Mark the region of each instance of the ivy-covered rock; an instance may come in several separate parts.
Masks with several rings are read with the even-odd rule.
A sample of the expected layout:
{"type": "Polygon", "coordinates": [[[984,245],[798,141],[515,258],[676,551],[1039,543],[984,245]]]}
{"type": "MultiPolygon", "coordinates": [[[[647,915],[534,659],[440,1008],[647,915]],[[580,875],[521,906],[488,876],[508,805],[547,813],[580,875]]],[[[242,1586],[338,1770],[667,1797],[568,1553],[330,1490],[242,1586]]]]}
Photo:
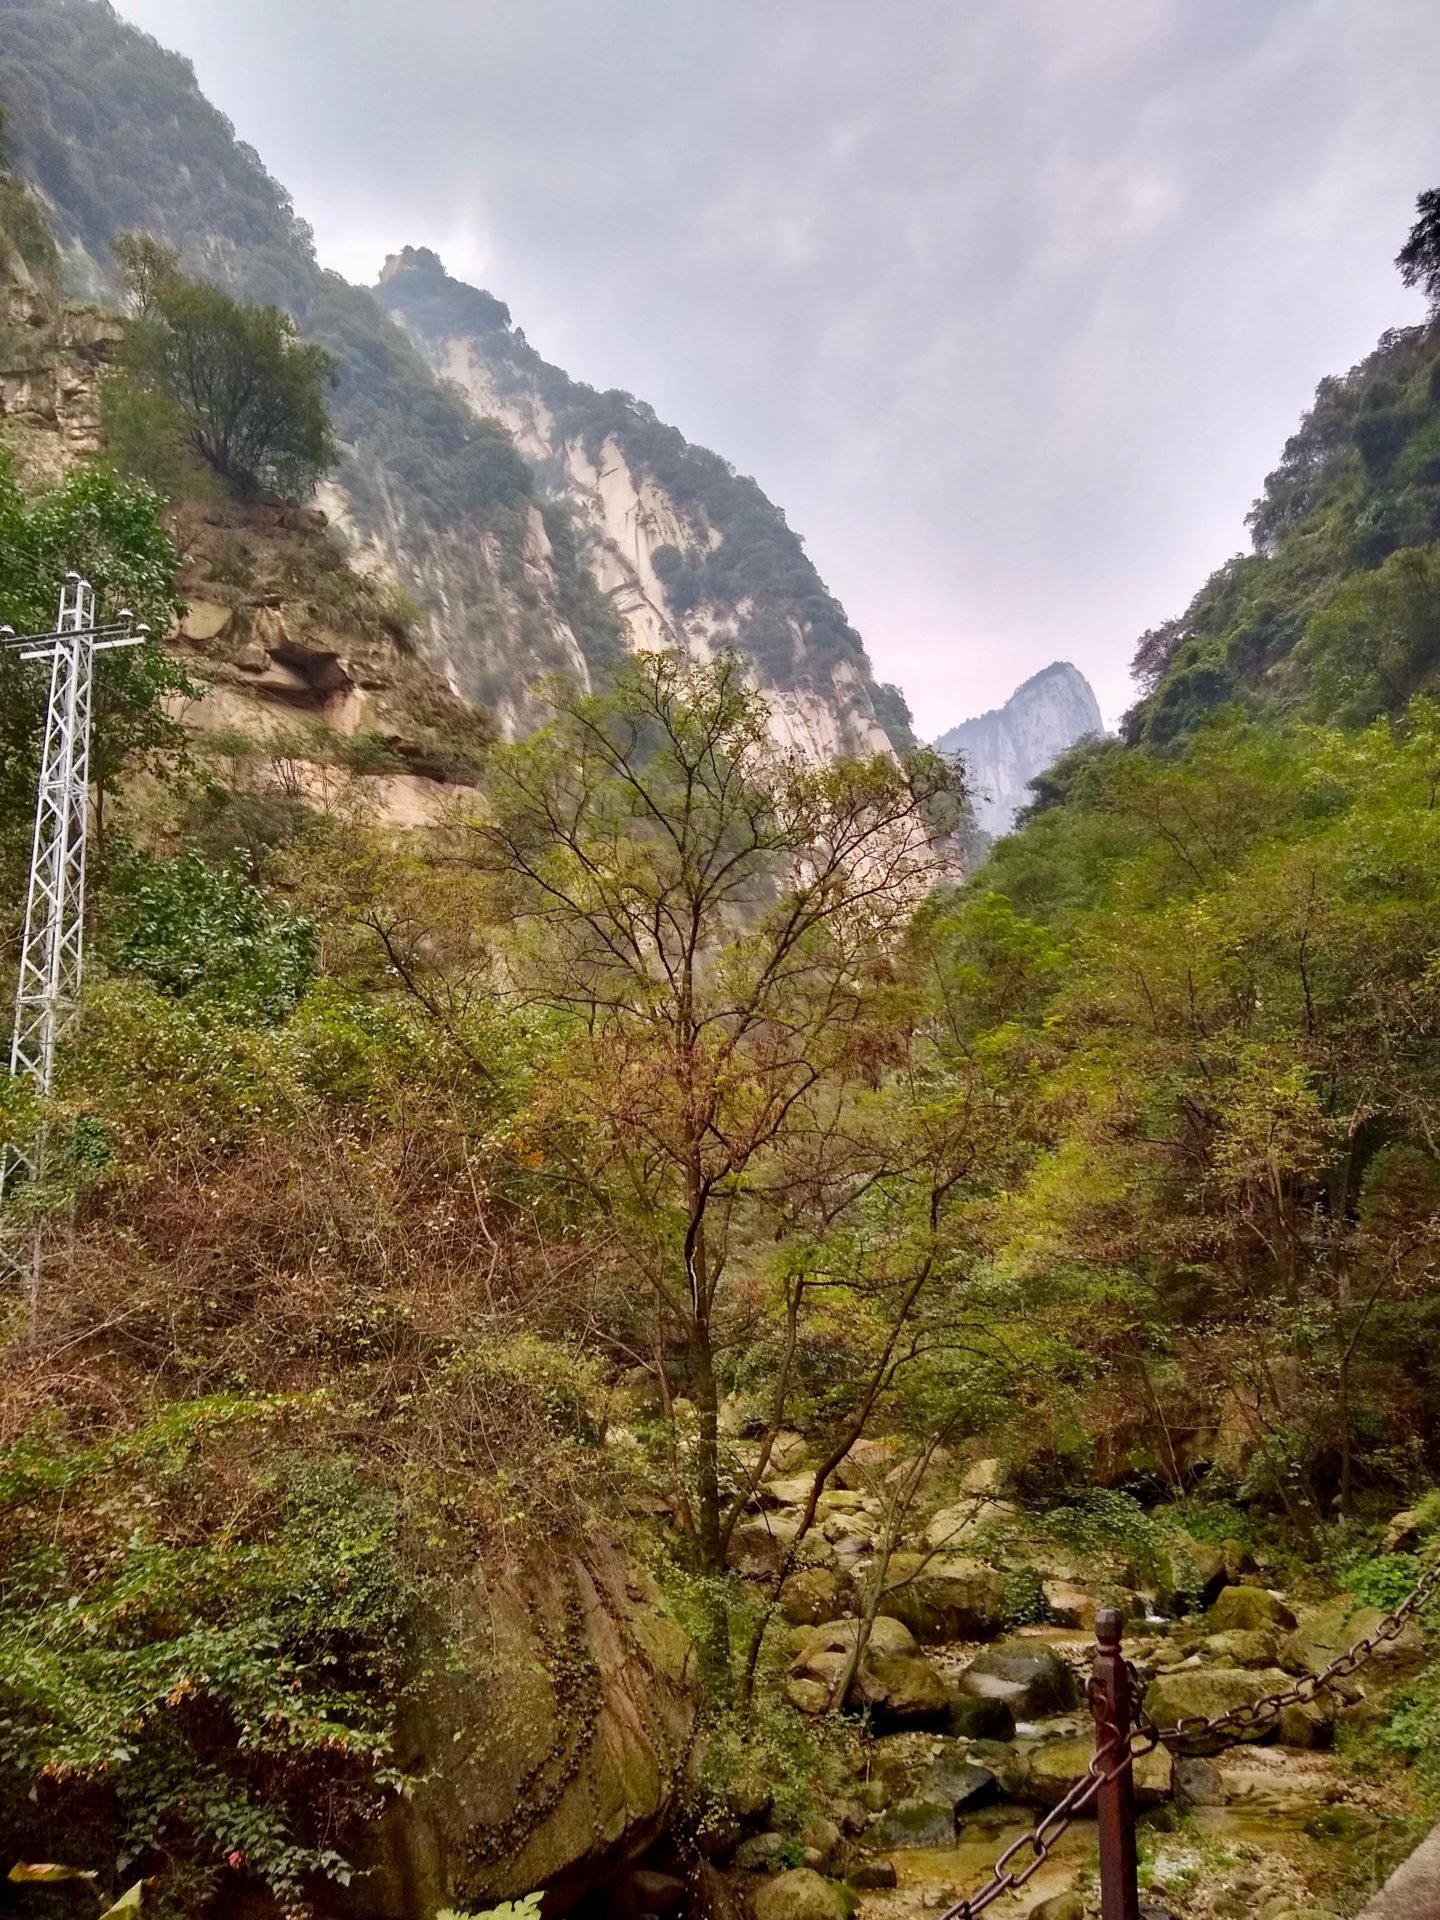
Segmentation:
{"type": "Polygon", "coordinates": [[[425,1694],[409,1713],[395,1760],[412,1784],[376,1826],[364,1867],[367,1910],[384,1915],[432,1913],[448,1905],[482,1908],[541,1888],[575,1892],[595,1883],[623,1859],[639,1852],[663,1831],[692,1736],[697,1707],[692,1649],[685,1635],[660,1613],[615,1545],[598,1539],[567,1561],[533,1564],[501,1587],[473,1585],[458,1657],[437,1663],[425,1694]]]}

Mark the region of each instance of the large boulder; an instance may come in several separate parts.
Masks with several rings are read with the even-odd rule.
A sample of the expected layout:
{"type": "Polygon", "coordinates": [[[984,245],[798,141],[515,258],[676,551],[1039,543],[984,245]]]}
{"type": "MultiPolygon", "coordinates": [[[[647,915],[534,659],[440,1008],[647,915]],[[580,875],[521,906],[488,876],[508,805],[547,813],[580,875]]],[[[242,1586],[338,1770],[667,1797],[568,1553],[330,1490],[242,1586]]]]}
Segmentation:
{"type": "Polygon", "coordinates": [[[927,1547],[937,1553],[954,1553],[960,1550],[987,1521],[1014,1516],[1017,1511],[1011,1504],[982,1493],[974,1493],[934,1514],[925,1526],[924,1539],[927,1547]]]}
{"type": "Polygon", "coordinates": [[[1004,1578],[999,1572],[969,1560],[896,1553],[891,1559],[879,1606],[880,1614],[902,1621],[921,1642],[988,1639],[1002,1631],[1004,1616],[1004,1578]]]}
{"type": "Polygon", "coordinates": [[[1014,1638],[981,1651],[969,1665],[959,1680],[960,1691],[973,1697],[1003,1702],[1018,1720],[1031,1720],[1071,1710],[1078,1704],[1078,1690],[1070,1669],[1054,1650],[1043,1641],[1014,1638]]]}
{"type": "Polygon", "coordinates": [[[854,1443],[846,1457],[834,1471],[833,1479],[840,1489],[861,1492],[872,1491],[882,1486],[886,1476],[899,1455],[899,1443],[893,1440],[874,1438],[861,1438],[854,1443]]]}
{"type": "Polygon", "coordinates": [[[733,1865],[737,1871],[752,1873],[777,1873],[783,1870],[787,1855],[793,1860],[792,1842],[787,1836],[775,1831],[765,1831],[748,1837],[737,1846],[733,1858],[733,1865]]]}
{"type": "Polygon", "coordinates": [[[757,1490],[757,1499],[766,1507],[803,1507],[808,1503],[813,1487],[813,1474],[804,1473],[797,1475],[763,1480],[757,1490]]]}
{"type": "Polygon", "coordinates": [[[1336,1711],[1335,1702],[1322,1691],[1312,1701],[1294,1704],[1281,1710],[1277,1719],[1279,1741],[1284,1746],[1309,1750],[1328,1748],[1334,1741],[1336,1711]]]}
{"type": "Polygon", "coordinates": [[[572,1554],[530,1562],[502,1583],[477,1576],[456,1599],[458,1639],[406,1708],[394,1758],[409,1786],[369,1830],[359,1860],[367,1920],[404,1920],[451,1905],[481,1908],[539,1889],[550,1890],[556,1910],[643,1852],[666,1829],[694,1732],[698,1703],[693,1649],[613,1541],[599,1536],[572,1554]]]}
{"type": "Polygon", "coordinates": [[[843,1884],[827,1879],[812,1869],[798,1867],[760,1883],[752,1897],[753,1920],[849,1920],[856,1906],[855,1894],[843,1884]]]}
{"type": "Polygon", "coordinates": [[[857,1543],[861,1551],[868,1552],[878,1534],[878,1525],[873,1517],[861,1511],[845,1510],[832,1510],[824,1513],[820,1521],[820,1529],[823,1537],[838,1547],[847,1542],[857,1543]]]}
{"type": "Polygon", "coordinates": [[[875,1845],[888,1850],[943,1848],[953,1847],[956,1836],[955,1806],[946,1798],[923,1796],[906,1798],[893,1802],[874,1829],[873,1837],[875,1845]]]}
{"type": "Polygon", "coordinates": [[[1419,1509],[1408,1509],[1395,1514],[1388,1523],[1381,1544],[1381,1551],[1385,1554],[1411,1552],[1419,1543],[1423,1534],[1423,1517],[1419,1509]]]}
{"type": "MultiPolygon", "coordinates": [[[[1373,1632],[1384,1616],[1379,1608],[1354,1609],[1343,1603],[1306,1617],[1298,1628],[1280,1642],[1279,1664],[1293,1675],[1318,1672],[1362,1638],[1373,1632]]],[[[1395,1640],[1382,1644],[1357,1675],[1364,1686],[1386,1686],[1400,1679],[1413,1677],[1425,1668],[1427,1657],[1424,1635],[1417,1622],[1410,1619],[1395,1640]]]]}
{"type": "Polygon", "coordinates": [[[1089,1588],[1077,1582],[1050,1578],[1042,1581],[1042,1594],[1051,1622],[1058,1626],[1073,1629],[1090,1629],[1094,1627],[1098,1603],[1094,1594],[1089,1588]]]}
{"type": "MultiPolygon", "coordinates": [[[[1291,1677],[1276,1669],[1199,1668],[1173,1670],[1158,1676],[1145,1694],[1145,1707],[1158,1726],[1169,1727],[1196,1715],[1210,1720],[1241,1705],[1253,1705],[1266,1696],[1288,1689],[1291,1677]]],[[[1253,1729],[1232,1728],[1213,1740],[1201,1735],[1186,1741],[1187,1752],[1203,1754],[1219,1752],[1236,1740],[1257,1741],[1272,1737],[1276,1730],[1273,1720],[1253,1729]]]]}
{"type": "MultiPolygon", "coordinates": [[[[870,1708],[878,1726],[943,1725],[948,1717],[950,1696],[938,1673],[918,1651],[914,1638],[901,1622],[882,1616],[875,1619],[862,1661],[847,1696],[846,1705],[855,1709],[870,1708]]],[[[862,1626],[858,1620],[833,1622],[812,1633],[798,1649],[791,1663],[791,1675],[835,1686],[848,1663],[862,1626]]]]}
{"type": "MultiPolygon", "coordinates": [[[[855,1646],[863,1625],[858,1619],[832,1621],[817,1627],[801,1641],[792,1660],[792,1671],[798,1673],[815,1673],[816,1677],[825,1677],[832,1669],[814,1665],[821,1655],[848,1655],[855,1646]]],[[[873,1622],[866,1646],[866,1658],[887,1654],[909,1654],[918,1651],[915,1638],[903,1623],[881,1615],[873,1622]]]]}
{"type": "Polygon", "coordinates": [[[856,1891],[877,1891],[894,1889],[898,1883],[898,1874],[893,1862],[883,1857],[874,1857],[861,1860],[847,1875],[847,1883],[856,1891]]]}
{"type": "Polygon", "coordinates": [[[1274,1668],[1278,1663],[1280,1635],[1276,1629],[1253,1630],[1235,1629],[1207,1636],[1203,1643],[1203,1652],[1206,1659],[1220,1666],[1251,1668],[1274,1668]]]}
{"type": "Polygon", "coordinates": [[[953,1736],[969,1740],[1008,1742],[1013,1739],[1016,1731],[1014,1713],[1003,1700],[956,1693],[951,1697],[946,1729],[953,1736]]]}
{"type": "MultiPolygon", "coordinates": [[[[1095,1741],[1089,1736],[1048,1741],[1030,1752],[1021,1778],[1007,1781],[1010,1791],[1027,1803],[1046,1808],[1056,1805],[1085,1775],[1095,1754],[1095,1741]]],[[[1171,1755],[1161,1747],[1137,1759],[1133,1768],[1137,1806],[1154,1806],[1171,1796],[1173,1777],[1171,1755]]]]}
{"type": "Polygon", "coordinates": [[[946,1726],[951,1698],[942,1678],[921,1654],[893,1654],[864,1660],[847,1704],[869,1708],[878,1726],[946,1726]]]}
{"type": "Polygon", "coordinates": [[[780,1591],[780,1609],[786,1620],[795,1625],[819,1625],[836,1617],[850,1596],[850,1581],[832,1569],[806,1566],[787,1577],[780,1591]]]}
{"type": "Polygon", "coordinates": [[[1198,1541],[1185,1533],[1172,1537],[1157,1586],[1157,1602],[1164,1612],[1178,1613],[1197,1604],[1202,1608],[1211,1605],[1230,1579],[1225,1550],[1219,1546],[1198,1541]]]}
{"type": "Polygon", "coordinates": [[[806,1459],[807,1446],[803,1436],[791,1430],[783,1429],[776,1434],[772,1444],[766,1468],[766,1476],[777,1478],[797,1474],[806,1459]]]}
{"type": "Polygon", "coordinates": [[[948,1804],[957,1818],[989,1803],[998,1797],[999,1787],[995,1774],[988,1769],[975,1763],[957,1748],[951,1748],[936,1756],[925,1778],[922,1792],[925,1798],[948,1804]]]}
{"type": "Polygon", "coordinates": [[[779,1570],[800,1532],[799,1519],[775,1512],[741,1522],[732,1533],[728,1556],[731,1567],[744,1576],[755,1578],[773,1577],[779,1570]]]}
{"type": "Polygon", "coordinates": [[[1219,1593],[1209,1611],[1208,1620],[1212,1633],[1223,1633],[1238,1630],[1250,1632],[1268,1629],[1290,1630],[1296,1625],[1296,1617],[1279,1597],[1261,1588],[1250,1586],[1229,1586],[1219,1593]]]}

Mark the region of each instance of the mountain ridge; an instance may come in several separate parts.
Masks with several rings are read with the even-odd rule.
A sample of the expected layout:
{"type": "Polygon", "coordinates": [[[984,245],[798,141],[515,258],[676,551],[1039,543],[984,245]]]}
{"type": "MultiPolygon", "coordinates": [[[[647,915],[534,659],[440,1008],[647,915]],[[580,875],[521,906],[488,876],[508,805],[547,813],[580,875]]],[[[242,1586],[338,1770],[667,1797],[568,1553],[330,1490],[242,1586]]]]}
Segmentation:
{"type": "MultiPolygon", "coordinates": [[[[374,296],[318,264],[311,231],[285,190],[200,91],[192,65],[93,0],[0,0],[0,94],[16,169],[39,190],[54,220],[71,289],[93,296],[112,290],[106,251],[119,231],[145,229],[178,247],[187,270],[255,301],[280,305],[337,357],[333,413],[346,455],[322,502],[357,563],[401,583],[423,610],[416,641],[426,661],[461,696],[492,711],[502,732],[522,732],[540,716],[534,683],[557,670],[588,685],[603,677],[623,646],[657,639],[597,530],[581,485],[545,472],[546,459],[528,460],[510,432],[437,362],[421,330],[401,328],[374,296]],[[135,116],[137,97],[153,109],[135,116]]],[[[909,744],[908,714],[899,692],[877,686],[861,643],[773,503],[712,454],[716,484],[753,489],[745,513],[770,536],[752,547],[765,564],[726,583],[729,601],[709,638],[739,645],[770,694],[779,734],[809,753],[909,744]]],[[[550,383],[626,439],[663,434],[700,456],[630,395],[598,394],[547,368],[550,383]]],[[[462,289],[466,338],[502,331],[511,387],[543,366],[494,297],[462,289]]],[[[688,539],[676,552],[681,576],[650,597],[693,646],[707,639],[699,605],[719,606],[712,581],[684,614],[673,604],[694,585],[683,569],[699,552],[688,539]]],[[[733,562],[746,543],[725,545],[745,515],[735,512],[714,551],[733,562]]],[[[676,521],[697,524],[688,506],[676,521]]]]}
{"type": "Polygon", "coordinates": [[[1103,719],[1091,685],[1072,663],[1056,660],[1024,681],[1002,705],[964,721],[944,734],[935,744],[941,752],[965,756],[975,790],[976,825],[993,837],[1009,832],[1018,811],[1028,803],[1030,783],[1083,738],[1104,734],[1103,719]]]}
{"type": "Polygon", "coordinates": [[[729,462],[660,421],[653,408],[624,390],[591,388],[544,359],[513,324],[509,307],[493,294],[453,279],[433,249],[408,247],[388,258],[375,293],[382,307],[402,324],[435,373],[464,392],[478,417],[501,421],[535,470],[540,494],[572,515],[581,529],[593,579],[639,645],[707,656],[725,645],[748,655],[769,698],[777,734],[812,757],[909,744],[909,715],[898,689],[876,685],[861,638],[826,587],[782,510],[729,462]]]}

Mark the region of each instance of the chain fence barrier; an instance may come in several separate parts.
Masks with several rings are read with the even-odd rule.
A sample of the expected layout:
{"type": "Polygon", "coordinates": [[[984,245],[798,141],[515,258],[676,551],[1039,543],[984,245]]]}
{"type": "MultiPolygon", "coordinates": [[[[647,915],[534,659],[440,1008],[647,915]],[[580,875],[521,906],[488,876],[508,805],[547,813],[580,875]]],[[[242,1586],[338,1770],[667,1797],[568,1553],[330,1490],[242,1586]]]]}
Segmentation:
{"type": "MultiPolygon", "coordinates": [[[[1319,1673],[1302,1675],[1292,1687],[1210,1717],[1188,1715],[1172,1726],[1158,1726],[1143,1705],[1143,1687],[1135,1666],[1119,1655],[1121,1619],[1112,1611],[1097,1616],[1096,1669],[1107,1656],[1117,1659],[1124,1672],[1133,1726],[1117,1725],[1111,1716],[1110,1693],[1096,1672],[1087,1686],[1087,1700],[1097,1724],[1097,1748],[1085,1773],[1037,1825],[1004,1849],[984,1886],[946,1909],[939,1920],[974,1920],[1001,1898],[1022,1888],[1046,1863],[1054,1847],[1078,1817],[1091,1810],[1106,1790],[1117,1788],[1136,1762],[1162,1745],[1183,1755],[1228,1734],[1228,1745],[1267,1724],[1290,1706],[1310,1704],[1320,1692],[1355,1674],[1381,1647],[1398,1638],[1408,1621],[1440,1591],[1439,1558],[1403,1602],[1319,1673]]],[[[1106,1919],[1126,1920],[1137,1911],[1135,1889],[1105,1886],[1105,1852],[1102,1847],[1102,1897],[1106,1919]]],[[[1126,1803],[1133,1826],[1133,1798],[1126,1803]]]]}

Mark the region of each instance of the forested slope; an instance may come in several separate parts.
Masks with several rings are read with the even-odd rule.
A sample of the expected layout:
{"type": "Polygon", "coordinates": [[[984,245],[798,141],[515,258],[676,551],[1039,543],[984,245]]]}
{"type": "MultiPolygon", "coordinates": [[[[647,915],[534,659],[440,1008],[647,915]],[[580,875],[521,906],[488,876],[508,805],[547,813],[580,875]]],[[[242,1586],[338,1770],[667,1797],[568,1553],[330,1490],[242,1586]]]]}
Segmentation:
{"type": "Polygon", "coordinates": [[[1326,379],[1249,517],[1254,551],[1233,559],[1211,576],[1182,615],[1143,636],[1134,665],[1145,696],[1128,721],[1128,738],[1160,745],[1176,739],[1229,700],[1346,723],[1402,710],[1409,696],[1431,684],[1440,661],[1440,341],[1432,325],[1395,331],[1347,374],[1326,379]]]}

